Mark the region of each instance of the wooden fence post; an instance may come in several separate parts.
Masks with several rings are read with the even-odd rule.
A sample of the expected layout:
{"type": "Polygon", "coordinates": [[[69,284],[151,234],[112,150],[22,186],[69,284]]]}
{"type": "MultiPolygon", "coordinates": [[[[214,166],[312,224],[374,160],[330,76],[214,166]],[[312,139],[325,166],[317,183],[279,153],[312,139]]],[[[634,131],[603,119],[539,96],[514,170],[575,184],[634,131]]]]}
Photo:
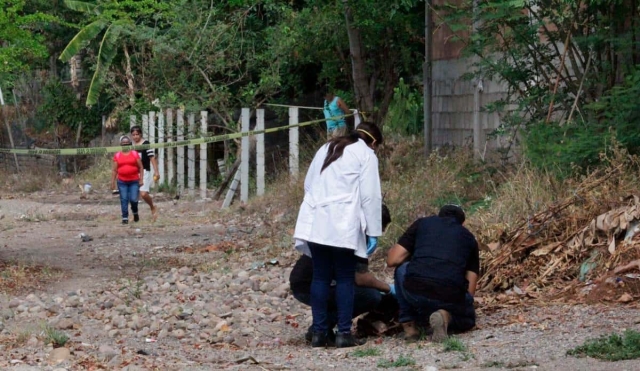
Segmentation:
{"type": "MultiPolygon", "coordinates": [[[[249,152],[249,137],[243,135],[241,141],[241,177],[240,181],[241,191],[241,202],[245,203],[248,201],[249,189],[249,152]]],[[[242,108],[241,113],[241,127],[242,133],[248,132],[250,127],[250,108],[242,108]]]]}
{"type": "MultiPolygon", "coordinates": [[[[257,166],[256,177],[257,185],[256,190],[257,196],[262,196],[265,192],[265,133],[255,135],[257,140],[256,147],[256,168],[257,166]]],[[[256,118],[257,118],[255,130],[259,131],[264,130],[265,126],[264,118],[265,114],[264,109],[256,109],[256,118]]]]}
{"type": "MultiPolygon", "coordinates": [[[[289,168],[291,177],[293,181],[297,180],[299,172],[299,127],[296,126],[289,129],[289,168]]],[[[298,114],[298,107],[289,107],[289,125],[296,125],[299,123],[298,114]]]]}
{"type": "MultiPolygon", "coordinates": [[[[204,144],[200,144],[200,159],[199,168],[200,191],[202,200],[207,198],[207,143],[202,143],[204,144]]],[[[201,121],[200,136],[205,137],[207,133],[208,125],[207,115],[207,111],[201,111],[201,121]]]]}
{"type": "MultiPolygon", "coordinates": [[[[177,180],[178,194],[182,195],[184,191],[184,156],[185,150],[184,146],[177,146],[177,180]]],[[[184,140],[184,112],[181,110],[177,110],[177,141],[181,141],[184,140]]]]}

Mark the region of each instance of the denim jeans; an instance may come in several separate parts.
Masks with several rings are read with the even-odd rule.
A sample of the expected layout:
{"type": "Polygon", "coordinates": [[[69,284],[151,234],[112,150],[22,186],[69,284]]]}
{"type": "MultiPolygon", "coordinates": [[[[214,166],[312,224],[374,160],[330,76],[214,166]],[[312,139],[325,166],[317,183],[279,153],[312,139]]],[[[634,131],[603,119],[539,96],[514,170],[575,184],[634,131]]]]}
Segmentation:
{"type": "Polygon", "coordinates": [[[337,309],[337,319],[338,333],[350,333],[354,302],[355,270],[356,262],[354,250],[322,245],[309,242],[313,265],[313,277],[311,285],[311,296],[310,301],[313,319],[313,331],[317,333],[326,333],[329,329],[329,314],[328,307],[332,280],[336,280],[335,292],[334,296],[337,309]]]}
{"type": "Polygon", "coordinates": [[[462,332],[467,331],[474,327],[476,317],[473,305],[473,297],[468,292],[465,297],[465,303],[448,303],[437,300],[431,299],[425,296],[409,292],[404,287],[405,278],[408,261],[396,268],[394,276],[397,300],[400,308],[399,317],[399,322],[404,323],[404,322],[415,321],[420,325],[426,325],[430,315],[436,311],[441,309],[445,310],[451,314],[451,320],[447,328],[454,332],[462,332]]]}
{"type": "MultiPolygon", "coordinates": [[[[354,291],[354,302],[352,318],[375,309],[380,304],[382,297],[379,291],[375,289],[355,286],[354,291]]],[[[335,299],[335,287],[331,287],[328,301],[327,316],[328,329],[333,330],[337,323],[337,305],[335,299]]],[[[293,297],[302,303],[311,306],[311,293],[293,291],[293,297]]]]}
{"type": "Polygon", "coordinates": [[[128,207],[131,203],[131,209],[134,215],[138,213],[139,180],[131,181],[126,181],[117,180],[117,184],[119,191],[121,204],[122,220],[128,220],[128,207]]]}

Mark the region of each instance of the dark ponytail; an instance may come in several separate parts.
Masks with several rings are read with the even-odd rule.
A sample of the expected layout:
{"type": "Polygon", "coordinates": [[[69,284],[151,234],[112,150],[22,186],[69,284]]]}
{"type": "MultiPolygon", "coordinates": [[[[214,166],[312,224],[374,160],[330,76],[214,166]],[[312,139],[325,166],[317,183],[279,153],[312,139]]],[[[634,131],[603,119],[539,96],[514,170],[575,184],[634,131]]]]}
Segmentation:
{"type": "Polygon", "coordinates": [[[355,130],[344,136],[337,137],[330,140],[327,155],[321,168],[321,172],[329,166],[333,162],[338,159],[343,155],[344,149],[347,146],[356,143],[359,139],[363,139],[368,146],[373,147],[373,145],[380,145],[383,141],[383,137],[381,131],[375,124],[368,122],[362,122],[355,130]]]}

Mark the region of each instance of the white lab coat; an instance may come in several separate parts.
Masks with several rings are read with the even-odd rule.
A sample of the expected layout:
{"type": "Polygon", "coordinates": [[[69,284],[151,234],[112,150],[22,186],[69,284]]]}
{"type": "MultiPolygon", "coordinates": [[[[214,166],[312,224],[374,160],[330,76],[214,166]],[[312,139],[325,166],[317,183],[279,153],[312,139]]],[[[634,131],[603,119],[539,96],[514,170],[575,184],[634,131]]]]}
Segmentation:
{"type": "Polygon", "coordinates": [[[382,236],[381,215],[382,199],[377,157],[372,149],[368,147],[362,139],[355,143],[346,146],[342,156],[333,162],[321,174],[321,169],[330,144],[326,144],[318,150],[308,170],[304,183],[305,194],[299,213],[294,233],[296,249],[305,254],[311,256],[307,241],[324,245],[352,249],[357,256],[366,258],[366,235],[374,237],[382,236]]]}

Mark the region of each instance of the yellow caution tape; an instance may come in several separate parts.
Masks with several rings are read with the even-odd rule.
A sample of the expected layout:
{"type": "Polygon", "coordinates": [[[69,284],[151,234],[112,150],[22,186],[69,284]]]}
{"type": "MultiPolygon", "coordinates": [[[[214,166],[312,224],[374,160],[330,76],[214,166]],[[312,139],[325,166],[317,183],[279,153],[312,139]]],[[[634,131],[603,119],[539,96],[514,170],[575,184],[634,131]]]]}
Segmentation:
{"type": "MultiPolygon", "coordinates": [[[[327,119],[319,119],[296,124],[261,130],[252,130],[252,131],[202,137],[191,139],[161,143],[156,143],[140,145],[101,147],[81,148],[51,149],[12,149],[0,148],[0,153],[7,153],[23,155],[99,155],[118,152],[125,150],[140,150],[166,148],[181,147],[191,145],[195,145],[218,142],[233,139],[262,134],[266,134],[284,130],[295,127],[302,127],[323,122],[327,119]]],[[[349,113],[349,115],[337,116],[328,119],[335,119],[344,118],[354,115],[349,113]]]]}

